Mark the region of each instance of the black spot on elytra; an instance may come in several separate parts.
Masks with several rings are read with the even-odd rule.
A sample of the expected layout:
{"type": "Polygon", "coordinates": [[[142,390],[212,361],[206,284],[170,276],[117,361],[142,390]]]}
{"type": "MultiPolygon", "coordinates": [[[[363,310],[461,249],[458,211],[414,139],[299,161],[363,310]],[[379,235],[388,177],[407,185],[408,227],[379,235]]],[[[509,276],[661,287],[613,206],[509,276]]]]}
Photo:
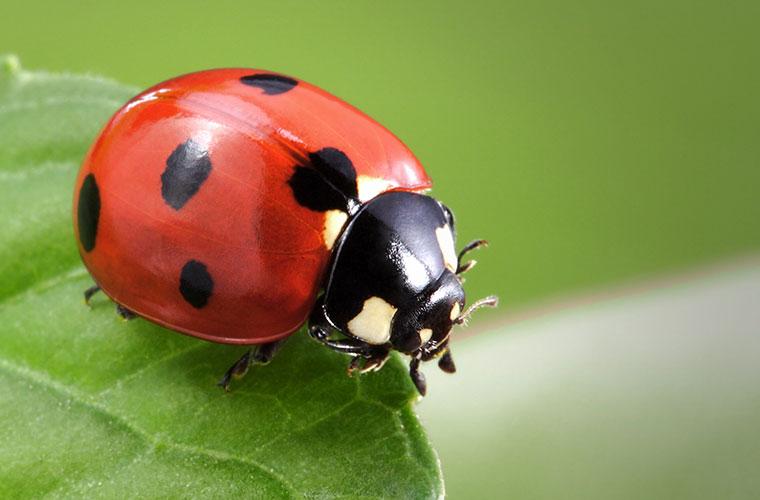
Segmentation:
{"type": "Polygon", "coordinates": [[[309,158],[313,167],[323,175],[325,179],[348,197],[353,198],[357,197],[356,171],[351,161],[346,154],[335,148],[328,147],[309,154],[309,158]]]}
{"type": "Polygon", "coordinates": [[[85,251],[89,252],[94,249],[96,241],[101,204],[98,186],[92,173],[90,173],[85,178],[80,189],[77,210],[77,222],[80,242],[85,251]]]}
{"type": "Polygon", "coordinates": [[[207,303],[213,291],[214,283],[212,278],[208,271],[206,265],[196,260],[189,260],[183,267],[181,271],[179,290],[183,297],[189,304],[198,309],[204,307],[207,303]]]}
{"type": "Polygon", "coordinates": [[[276,74],[255,74],[241,77],[240,80],[243,84],[254,87],[261,88],[264,94],[271,95],[276,95],[284,93],[292,89],[298,84],[297,80],[284,76],[276,74]]]}
{"type": "Polygon", "coordinates": [[[190,139],[177,147],[166,160],[166,167],[161,176],[162,185],[161,193],[166,203],[176,210],[180,209],[196,194],[211,172],[212,166],[208,152],[203,146],[190,139]]]}
{"type": "Polygon", "coordinates": [[[324,148],[318,151],[309,154],[309,165],[305,166],[299,165],[294,168],[294,172],[288,182],[298,203],[312,210],[325,211],[333,209],[348,210],[352,200],[357,199],[356,171],[350,159],[341,151],[335,148],[324,148]]]}

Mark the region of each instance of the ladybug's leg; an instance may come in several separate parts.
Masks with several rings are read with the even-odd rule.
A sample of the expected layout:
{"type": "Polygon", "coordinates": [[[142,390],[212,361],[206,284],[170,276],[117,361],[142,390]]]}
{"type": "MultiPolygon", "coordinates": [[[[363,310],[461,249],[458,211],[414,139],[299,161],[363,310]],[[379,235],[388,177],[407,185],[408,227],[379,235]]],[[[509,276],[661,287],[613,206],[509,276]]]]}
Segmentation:
{"type": "Polygon", "coordinates": [[[250,366],[253,350],[248,350],[244,355],[229,368],[217,384],[218,386],[223,388],[225,391],[229,391],[229,385],[233,377],[237,379],[243,377],[247,372],[250,366]]]}
{"type": "Polygon", "coordinates": [[[309,321],[309,326],[308,331],[310,336],[332,350],[354,356],[360,356],[368,359],[379,356],[388,351],[386,347],[369,344],[361,340],[352,338],[340,339],[330,339],[331,334],[337,331],[327,320],[324,313],[323,303],[323,299],[321,296],[312,312],[309,321]]]}
{"type": "Polygon", "coordinates": [[[85,304],[90,305],[90,300],[92,296],[96,293],[101,290],[101,289],[99,285],[94,285],[85,290],[84,295],[85,304]]]}
{"type": "Polygon", "coordinates": [[[452,357],[450,349],[447,349],[438,361],[438,365],[441,370],[447,373],[456,373],[456,367],[452,357]]]}
{"type": "Polygon", "coordinates": [[[469,252],[479,248],[484,247],[488,244],[486,240],[474,240],[469,243],[459,252],[458,257],[458,267],[456,273],[458,275],[462,274],[472,269],[476,265],[477,261],[472,260],[462,263],[462,258],[469,252]]]}
{"type": "Polygon", "coordinates": [[[366,358],[359,356],[354,357],[349,364],[347,371],[349,376],[353,376],[354,373],[358,373],[362,374],[374,371],[378,371],[382,368],[389,358],[390,350],[386,350],[370,357],[366,358]]]}
{"type": "Polygon", "coordinates": [[[334,340],[329,338],[329,332],[320,327],[311,326],[309,329],[310,336],[327,347],[335,351],[355,356],[360,356],[368,359],[376,356],[384,351],[385,347],[373,345],[357,339],[344,339],[334,340]]]}
{"type": "Polygon", "coordinates": [[[426,380],[424,374],[419,371],[420,358],[413,358],[410,363],[409,370],[410,368],[410,376],[418,391],[420,395],[425,396],[426,392],[426,380]]]}
{"type": "Polygon", "coordinates": [[[230,383],[233,378],[237,379],[243,377],[248,371],[252,364],[265,364],[269,363],[284,342],[284,339],[278,341],[262,344],[253,349],[248,350],[244,355],[229,368],[217,385],[228,391],[230,383]]]}
{"type": "Polygon", "coordinates": [[[128,321],[137,317],[138,315],[120,304],[116,304],[116,311],[119,316],[123,319],[128,321]]]}

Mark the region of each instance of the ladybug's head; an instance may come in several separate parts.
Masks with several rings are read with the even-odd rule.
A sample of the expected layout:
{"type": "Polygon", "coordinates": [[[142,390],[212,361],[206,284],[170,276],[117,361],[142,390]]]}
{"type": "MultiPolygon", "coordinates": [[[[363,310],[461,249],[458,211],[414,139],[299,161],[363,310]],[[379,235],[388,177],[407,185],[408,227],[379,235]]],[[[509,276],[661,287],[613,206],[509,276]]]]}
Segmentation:
{"type": "Polygon", "coordinates": [[[390,341],[394,349],[410,355],[423,361],[429,360],[445,353],[448,347],[449,337],[454,326],[464,324],[474,310],[483,306],[494,306],[497,302],[496,296],[479,300],[465,310],[465,295],[460,277],[447,269],[439,279],[429,285],[410,306],[399,311],[393,322],[390,341]]]}
{"type": "Polygon", "coordinates": [[[447,343],[450,332],[464,305],[465,299],[465,294],[460,281],[455,274],[446,269],[439,279],[432,283],[409,304],[397,313],[392,326],[390,342],[396,350],[412,355],[424,352],[436,352],[447,343]]]}

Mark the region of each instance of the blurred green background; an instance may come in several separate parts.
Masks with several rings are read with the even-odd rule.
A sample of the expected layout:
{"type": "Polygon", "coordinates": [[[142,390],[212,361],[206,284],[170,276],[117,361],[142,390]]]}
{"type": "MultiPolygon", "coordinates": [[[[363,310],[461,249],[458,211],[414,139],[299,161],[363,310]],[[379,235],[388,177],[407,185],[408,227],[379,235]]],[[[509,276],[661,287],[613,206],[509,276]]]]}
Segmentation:
{"type": "MultiPolygon", "coordinates": [[[[491,318],[558,297],[754,252],[760,247],[760,139],[760,2],[573,2],[551,1],[523,2],[296,2],[282,2],[104,1],[4,3],[0,8],[0,51],[18,54],[25,68],[100,74],[141,88],[181,73],[210,67],[247,66],[276,70],[308,80],[351,102],[391,129],[414,150],[435,181],[435,195],[452,207],[459,220],[460,241],[485,236],[492,246],[478,255],[480,266],[468,276],[467,289],[471,298],[497,292],[503,305],[491,318]]],[[[458,455],[467,445],[433,423],[431,436],[441,453],[449,492],[462,496],[473,487],[458,455]]],[[[509,494],[479,478],[483,495],[509,494]]],[[[435,402],[446,401],[445,389],[431,395],[435,402]]],[[[463,422],[468,414],[459,407],[452,412],[463,422]]],[[[434,412],[423,415],[429,422],[437,419],[434,412]]],[[[500,400],[497,384],[491,397],[500,400]]],[[[540,472],[529,476],[541,483],[540,472]]]]}

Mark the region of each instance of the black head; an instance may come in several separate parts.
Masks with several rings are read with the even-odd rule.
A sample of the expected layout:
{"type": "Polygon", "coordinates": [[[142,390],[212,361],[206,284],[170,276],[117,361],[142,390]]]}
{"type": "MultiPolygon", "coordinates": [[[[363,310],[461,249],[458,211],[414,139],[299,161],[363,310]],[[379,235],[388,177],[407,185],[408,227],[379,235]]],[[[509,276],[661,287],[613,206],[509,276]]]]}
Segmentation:
{"type": "Polygon", "coordinates": [[[418,295],[395,314],[392,324],[390,341],[394,349],[411,355],[418,355],[425,359],[429,359],[439,353],[447,344],[450,333],[464,307],[465,299],[465,294],[459,277],[447,269],[419,295],[418,295]]]}

